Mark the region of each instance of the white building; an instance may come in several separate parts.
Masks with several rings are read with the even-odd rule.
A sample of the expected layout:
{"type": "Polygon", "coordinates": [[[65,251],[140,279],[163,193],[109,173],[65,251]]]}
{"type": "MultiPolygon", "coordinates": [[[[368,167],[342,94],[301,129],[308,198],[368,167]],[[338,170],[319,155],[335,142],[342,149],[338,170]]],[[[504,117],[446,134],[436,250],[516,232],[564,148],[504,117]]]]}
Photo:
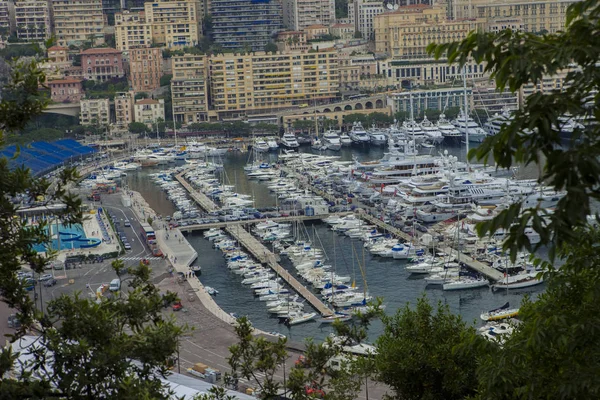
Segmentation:
{"type": "Polygon", "coordinates": [[[348,3],[348,16],[349,22],[355,26],[355,30],[361,33],[363,38],[370,40],[374,40],[374,17],[379,14],[383,13],[384,10],[383,1],[379,0],[353,0],[348,3]]]}
{"type": "Polygon", "coordinates": [[[80,102],[80,124],[83,125],[108,126],[110,122],[110,108],[109,99],[82,99],[80,102]]]}
{"type": "Polygon", "coordinates": [[[143,123],[151,127],[152,124],[157,122],[160,118],[163,122],[165,119],[164,99],[154,100],[156,99],[144,99],[137,101],[134,105],[134,118],[135,122],[143,123]]]}
{"type": "Polygon", "coordinates": [[[282,4],[283,8],[283,22],[285,27],[292,30],[298,31],[302,30],[308,26],[317,24],[322,25],[328,25],[335,20],[335,0],[283,0],[282,4]]]}

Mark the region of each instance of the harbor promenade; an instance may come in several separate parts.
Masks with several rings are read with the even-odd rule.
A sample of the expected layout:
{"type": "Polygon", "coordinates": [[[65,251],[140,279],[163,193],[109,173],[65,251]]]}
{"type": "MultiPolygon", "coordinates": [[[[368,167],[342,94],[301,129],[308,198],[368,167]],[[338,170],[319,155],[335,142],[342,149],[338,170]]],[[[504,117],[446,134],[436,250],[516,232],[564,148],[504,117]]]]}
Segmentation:
{"type": "Polygon", "coordinates": [[[308,289],[302,284],[277,262],[275,254],[269,250],[251,234],[239,226],[226,228],[226,231],[232,236],[256,258],[262,263],[267,265],[271,268],[294,290],[311,304],[321,315],[326,316],[333,315],[333,311],[329,308],[308,289]]]}

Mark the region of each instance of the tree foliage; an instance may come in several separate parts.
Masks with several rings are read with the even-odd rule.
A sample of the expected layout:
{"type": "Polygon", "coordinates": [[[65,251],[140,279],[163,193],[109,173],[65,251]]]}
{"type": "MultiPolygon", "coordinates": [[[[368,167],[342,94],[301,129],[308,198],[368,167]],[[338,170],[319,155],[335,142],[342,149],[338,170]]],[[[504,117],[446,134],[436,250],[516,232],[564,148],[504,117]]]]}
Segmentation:
{"type": "Polygon", "coordinates": [[[541,36],[535,34],[504,30],[498,33],[473,33],[461,42],[429,46],[427,50],[437,58],[447,56],[449,62],[457,62],[463,65],[471,58],[486,65],[485,70],[495,81],[498,88],[516,91],[526,84],[539,85],[545,77],[566,71],[563,88],[534,93],[526,98],[523,109],[517,111],[510,124],[505,124],[499,134],[487,138],[481,146],[471,151],[469,156],[488,162],[491,155],[499,168],[509,168],[516,164],[528,165],[532,164],[543,165],[539,181],[566,193],[551,215],[537,208],[525,209],[521,203],[517,203],[500,213],[496,218],[479,226],[479,233],[494,233],[499,227],[509,230],[510,234],[503,247],[515,258],[519,248],[530,250],[549,245],[551,259],[556,255],[555,250],[563,243],[576,243],[579,239],[576,228],[585,224],[587,216],[591,214],[591,201],[600,199],[600,165],[597,158],[600,154],[599,125],[590,123],[583,129],[576,129],[568,135],[568,147],[562,147],[561,131],[566,115],[579,120],[596,119],[599,114],[598,89],[600,82],[597,65],[600,58],[600,47],[595,39],[600,33],[600,6],[597,1],[588,0],[572,4],[568,9],[566,30],[541,36]],[[541,242],[534,246],[523,231],[530,226],[541,236],[541,242]]]}
{"type": "Polygon", "coordinates": [[[145,124],[138,122],[132,122],[128,124],[128,128],[129,132],[137,134],[140,134],[145,132],[149,129],[148,128],[145,124]]]}
{"type": "MultiPolygon", "coordinates": [[[[452,350],[461,343],[467,333],[474,332],[474,328],[468,328],[460,316],[452,314],[447,307],[439,303],[436,310],[430,305],[425,297],[420,297],[413,311],[408,305],[398,311],[395,316],[383,316],[384,332],[377,340],[377,353],[375,360],[379,380],[392,388],[397,399],[463,399],[474,394],[477,388],[476,373],[476,350],[457,352],[452,350]]],[[[475,336],[474,340],[485,340],[480,336],[475,336]]]]}

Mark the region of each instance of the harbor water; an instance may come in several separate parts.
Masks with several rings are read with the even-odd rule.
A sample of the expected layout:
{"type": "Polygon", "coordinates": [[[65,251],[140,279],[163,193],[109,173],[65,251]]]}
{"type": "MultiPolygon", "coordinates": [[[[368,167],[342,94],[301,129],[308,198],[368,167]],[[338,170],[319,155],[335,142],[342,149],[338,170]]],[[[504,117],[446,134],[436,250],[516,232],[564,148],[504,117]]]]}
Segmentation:
{"type": "MultiPolygon", "coordinates": [[[[518,290],[492,292],[489,288],[443,292],[440,286],[428,286],[423,279],[424,275],[410,275],[404,268],[406,261],[375,256],[363,249],[363,242],[333,233],[327,224],[320,222],[305,223],[306,231],[314,246],[325,250],[328,260],[324,263],[333,265],[339,275],[350,276],[362,290],[368,287],[368,293],[374,297],[381,297],[386,307],[386,314],[392,314],[408,303],[414,304],[424,292],[433,304],[439,302],[448,306],[452,312],[459,314],[468,322],[477,326],[481,325],[480,314],[508,302],[513,306],[518,306],[526,293],[535,296],[543,290],[544,285],[518,290]],[[364,257],[364,269],[359,267],[364,257]]],[[[266,331],[277,331],[296,341],[309,337],[321,340],[334,330],[330,327],[314,321],[290,327],[280,324],[277,318],[269,317],[265,304],[254,297],[252,289],[241,284],[241,278],[228,270],[222,253],[212,247],[212,243],[202,237],[202,231],[186,235],[198,254],[198,263],[202,268],[201,282],[220,291],[215,300],[226,312],[247,315],[256,328],[266,331]]],[[[243,170],[248,158],[247,153],[231,153],[223,158],[225,180],[236,187],[237,192],[253,195],[256,207],[274,206],[276,202],[264,183],[248,180],[243,170]]],[[[159,214],[171,216],[176,210],[165,194],[148,178],[148,174],[160,172],[160,166],[129,173],[125,181],[130,188],[140,192],[159,214]]],[[[363,160],[374,160],[382,157],[384,149],[380,147],[360,148],[344,148],[338,154],[341,160],[351,160],[353,156],[363,160]]],[[[369,331],[369,339],[373,340],[382,333],[381,321],[374,321],[369,331]]],[[[447,151],[465,160],[465,148],[451,147],[447,151]]],[[[282,255],[280,264],[294,274],[294,269],[286,257],[282,255]]],[[[277,154],[268,154],[272,161],[276,160],[277,154]]],[[[438,147],[437,152],[445,150],[438,147]]],[[[303,151],[312,151],[308,147],[303,151]]]]}

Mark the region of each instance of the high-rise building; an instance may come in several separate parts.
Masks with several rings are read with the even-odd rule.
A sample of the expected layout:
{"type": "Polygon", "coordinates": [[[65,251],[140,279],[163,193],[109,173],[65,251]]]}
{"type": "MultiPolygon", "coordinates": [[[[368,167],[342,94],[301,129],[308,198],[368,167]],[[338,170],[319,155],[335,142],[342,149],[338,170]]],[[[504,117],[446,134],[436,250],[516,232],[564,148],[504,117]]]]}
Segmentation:
{"type": "Polygon", "coordinates": [[[208,65],[210,80],[211,108],[216,112],[219,119],[238,118],[305,104],[327,101],[336,97],[338,92],[338,57],[336,51],[326,52],[296,52],[281,54],[267,54],[263,52],[243,55],[228,54],[211,56],[208,60],[208,65]]]}
{"type": "Polygon", "coordinates": [[[437,6],[433,7],[419,4],[409,6],[399,7],[397,11],[383,13],[374,17],[375,47],[377,53],[385,53],[394,58],[413,59],[427,56],[426,47],[433,42],[440,44],[464,39],[470,31],[483,30],[485,26],[485,19],[448,20],[445,8],[437,6]]]}
{"type": "Polygon", "coordinates": [[[308,26],[315,24],[330,25],[335,19],[335,0],[283,0],[283,23],[286,28],[294,30],[302,30],[308,26]]]}
{"type": "Polygon", "coordinates": [[[104,44],[104,35],[105,17],[102,11],[102,0],[52,0],[55,35],[59,46],[80,45],[86,42],[92,42],[92,46],[104,44]]]}
{"type": "Polygon", "coordinates": [[[144,12],[131,12],[126,10],[122,12],[115,14],[115,40],[116,48],[125,52],[133,48],[144,48],[152,46],[152,28],[150,24],[146,23],[146,20],[144,12]]]}
{"type": "Polygon", "coordinates": [[[152,39],[155,44],[163,45],[169,48],[195,46],[199,41],[199,26],[200,22],[198,13],[196,0],[179,0],[175,1],[165,0],[156,0],[145,4],[145,14],[146,22],[152,26],[152,39]]]}
{"type": "Polygon", "coordinates": [[[133,104],[133,93],[129,92],[119,92],[115,94],[114,100],[115,110],[115,124],[118,128],[125,129],[127,128],[128,124],[134,121],[133,104]]]}
{"type": "Polygon", "coordinates": [[[260,51],[270,42],[276,33],[282,29],[282,6],[278,0],[211,0],[211,14],[213,22],[213,35],[214,41],[226,49],[234,49],[260,51]]]}
{"type": "Polygon", "coordinates": [[[4,36],[8,36],[13,29],[14,25],[12,20],[13,18],[10,11],[10,5],[8,0],[0,0],[0,34],[4,36]]]}
{"type": "Polygon", "coordinates": [[[486,18],[488,23],[492,26],[496,26],[496,21],[512,17],[520,18],[516,26],[521,26],[521,30],[527,32],[538,33],[545,32],[554,33],[564,28],[566,19],[566,13],[568,6],[576,2],[575,0],[505,0],[501,2],[490,0],[449,0],[448,5],[448,13],[450,17],[456,20],[468,18],[486,18]]]}
{"type": "Polygon", "coordinates": [[[52,36],[51,25],[50,5],[48,0],[23,0],[14,2],[15,14],[15,25],[17,38],[30,42],[41,42],[46,40],[52,36]]]}
{"type": "Polygon", "coordinates": [[[184,54],[186,55],[173,57],[172,64],[173,76],[171,82],[171,86],[173,113],[174,120],[185,124],[206,121],[208,112],[207,65],[206,56],[200,55],[184,54]]]}
{"type": "Polygon", "coordinates": [[[360,32],[363,38],[373,40],[374,38],[374,17],[384,12],[384,8],[383,1],[379,0],[353,0],[348,3],[348,18],[350,23],[354,24],[355,28],[355,31],[360,32]]]}
{"type": "Polygon", "coordinates": [[[130,71],[129,76],[130,82],[134,92],[150,92],[160,87],[160,79],[162,75],[162,66],[163,60],[161,48],[137,48],[129,50],[129,63],[130,71]]]}

